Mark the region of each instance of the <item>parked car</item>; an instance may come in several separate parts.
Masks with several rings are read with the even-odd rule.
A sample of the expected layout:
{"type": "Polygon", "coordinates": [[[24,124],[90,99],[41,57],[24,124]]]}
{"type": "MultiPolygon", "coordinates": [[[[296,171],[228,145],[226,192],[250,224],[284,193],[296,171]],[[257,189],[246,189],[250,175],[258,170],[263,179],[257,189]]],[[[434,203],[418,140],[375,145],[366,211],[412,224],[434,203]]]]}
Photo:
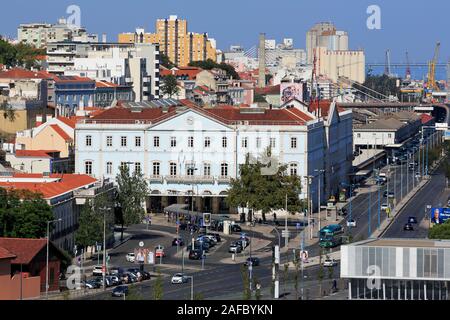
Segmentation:
{"type": "Polygon", "coordinates": [[[112,292],[112,296],[115,297],[122,297],[128,295],[128,287],[126,286],[117,286],[119,287],[114,288],[112,292]]]}
{"type": "Polygon", "coordinates": [[[230,243],[229,252],[232,253],[238,253],[242,252],[243,249],[242,246],[237,243],[232,243],[231,245],[230,243]]]}
{"type": "Polygon", "coordinates": [[[189,253],[189,259],[192,260],[197,260],[201,259],[202,255],[202,251],[197,249],[193,250],[190,250],[189,253]]]}
{"type": "Polygon", "coordinates": [[[102,287],[102,279],[100,278],[94,278],[86,282],[92,285],[94,289],[95,288],[99,288],[102,287]]]}
{"type": "Polygon", "coordinates": [[[324,260],[323,265],[325,267],[333,267],[338,265],[338,262],[334,259],[332,259],[328,258],[324,260]]]}
{"type": "Polygon", "coordinates": [[[172,246],[184,246],[184,242],[182,238],[174,238],[172,242],[172,246]]]}
{"type": "Polygon", "coordinates": [[[94,266],[93,272],[93,276],[102,276],[103,274],[102,267],[101,265],[98,265],[94,266]]]}
{"type": "Polygon", "coordinates": [[[415,224],[417,224],[417,220],[416,217],[412,216],[411,215],[408,219],[408,223],[415,224]]]}
{"type": "Polygon", "coordinates": [[[126,261],[134,263],[135,261],[135,253],[128,253],[126,256],[126,261]]]}
{"type": "Polygon", "coordinates": [[[250,257],[248,258],[247,258],[244,264],[245,266],[249,266],[251,264],[253,266],[259,266],[260,264],[260,259],[256,257],[250,257]]]}
{"type": "Polygon", "coordinates": [[[415,177],[417,179],[421,178],[421,176],[422,176],[420,172],[416,172],[415,177]]]}
{"type": "Polygon", "coordinates": [[[347,227],[356,227],[356,221],[353,219],[349,220],[347,222],[347,227]]]}
{"type": "Polygon", "coordinates": [[[121,281],[117,275],[111,275],[107,277],[109,280],[112,286],[113,285],[117,285],[121,284],[121,281]]]}
{"type": "Polygon", "coordinates": [[[215,233],[209,233],[206,235],[209,235],[215,237],[215,238],[217,242],[221,242],[221,238],[219,234],[215,233]]]}
{"type": "Polygon", "coordinates": [[[80,284],[81,288],[93,289],[97,288],[97,284],[95,284],[90,281],[81,281],[80,284]]]}
{"type": "Polygon", "coordinates": [[[387,210],[389,207],[390,206],[386,203],[381,204],[381,208],[380,206],[381,210],[387,210]]]}
{"type": "Polygon", "coordinates": [[[171,279],[171,283],[174,284],[180,284],[187,283],[189,278],[185,275],[181,273],[176,273],[171,279]]]}
{"type": "Polygon", "coordinates": [[[413,231],[414,229],[413,230],[413,226],[412,224],[408,222],[408,223],[405,224],[403,230],[406,231],[413,231]]]}
{"type": "Polygon", "coordinates": [[[232,226],[231,224],[231,231],[234,232],[242,232],[242,228],[237,224],[233,224],[232,226]]]}

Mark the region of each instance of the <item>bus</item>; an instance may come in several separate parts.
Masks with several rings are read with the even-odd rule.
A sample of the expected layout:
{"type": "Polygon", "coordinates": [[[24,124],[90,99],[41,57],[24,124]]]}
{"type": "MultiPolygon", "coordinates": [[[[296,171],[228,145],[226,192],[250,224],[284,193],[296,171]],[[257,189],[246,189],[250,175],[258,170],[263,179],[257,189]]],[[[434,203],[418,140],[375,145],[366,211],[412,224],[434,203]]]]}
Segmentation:
{"type": "Polygon", "coordinates": [[[344,233],[344,230],[341,225],[335,224],[331,225],[329,225],[323,228],[319,231],[319,246],[325,248],[330,248],[338,246],[342,244],[342,237],[344,233]]]}

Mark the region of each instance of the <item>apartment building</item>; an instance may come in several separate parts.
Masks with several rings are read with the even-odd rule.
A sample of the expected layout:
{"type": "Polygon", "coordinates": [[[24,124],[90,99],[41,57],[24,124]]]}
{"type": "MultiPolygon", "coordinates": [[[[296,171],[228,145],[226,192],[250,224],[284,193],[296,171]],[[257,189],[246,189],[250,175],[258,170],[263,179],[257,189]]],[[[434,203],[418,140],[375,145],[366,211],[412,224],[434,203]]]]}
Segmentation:
{"type": "Polygon", "coordinates": [[[84,77],[88,77],[98,82],[103,81],[114,83],[123,86],[132,86],[133,94],[132,99],[137,102],[148,101],[154,99],[158,99],[160,95],[159,54],[159,44],[149,44],[89,43],[65,43],[63,42],[50,44],[47,49],[48,61],[47,69],[49,73],[60,75],[84,77]]]}
{"type": "Polygon", "coordinates": [[[139,28],[133,33],[125,33],[119,34],[118,39],[119,43],[159,43],[162,53],[169,57],[170,60],[178,66],[186,66],[193,61],[204,61],[208,59],[216,61],[216,47],[215,40],[208,37],[208,33],[198,33],[188,32],[187,20],[179,19],[176,15],[172,15],[167,19],[157,19],[155,33],[146,33],[144,29],[139,28]]]}
{"type": "Polygon", "coordinates": [[[48,44],[48,43],[69,41],[92,42],[98,42],[98,36],[96,35],[88,34],[85,28],[70,24],[67,23],[66,19],[59,19],[57,24],[38,23],[22,24],[18,27],[18,41],[21,43],[32,45],[38,48],[45,48],[48,44]]]}

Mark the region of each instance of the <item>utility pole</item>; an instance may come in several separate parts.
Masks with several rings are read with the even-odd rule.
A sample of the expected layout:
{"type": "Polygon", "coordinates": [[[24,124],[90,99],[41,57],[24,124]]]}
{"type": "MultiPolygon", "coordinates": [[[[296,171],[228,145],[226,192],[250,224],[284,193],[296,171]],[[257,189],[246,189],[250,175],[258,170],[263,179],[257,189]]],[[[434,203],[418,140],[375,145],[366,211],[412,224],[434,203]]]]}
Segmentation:
{"type": "Polygon", "coordinates": [[[102,268],[103,274],[103,290],[106,290],[106,213],[107,209],[105,206],[103,209],[104,213],[104,217],[103,234],[103,264],[102,268]]]}
{"type": "Polygon", "coordinates": [[[285,248],[289,247],[288,246],[289,237],[288,236],[288,227],[287,223],[288,207],[288,196],[286,192],[285,199],[285,212],[286,210],[285,217],[285,248]]]}

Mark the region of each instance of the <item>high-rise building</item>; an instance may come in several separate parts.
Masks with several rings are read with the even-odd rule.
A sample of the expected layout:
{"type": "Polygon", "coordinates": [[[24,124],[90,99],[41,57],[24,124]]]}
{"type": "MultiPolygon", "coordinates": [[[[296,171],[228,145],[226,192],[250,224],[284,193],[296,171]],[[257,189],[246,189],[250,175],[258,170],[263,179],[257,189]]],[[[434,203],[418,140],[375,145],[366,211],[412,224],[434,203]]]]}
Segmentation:
{"type": "Polygon", "coordinates": [[[85,28],[70,24],[64,19],[59,19],[57,24],[36,23],[26,24],[21,24],[18,29],[18,41],[21,43],[32,45],[38,48],[43,48],[47,46],[48,43],[68,41],[87,42],[98,42],[98,36],[96,35],[88,34],[85,28]]]}
{"type": "Polygon", "coordinates": [[[208,59],[216,61],[216,43],[214,39],[209,38],[207,33],[198,33],[188,32],[187,21],[179,18],[176,16],[172,15],[167,19],[158,19],[156,22],[156,33],[145,33],[144,28],[139,28],[133,33],[125,33],[119,34],[118,39],[119,43],[159,43],[161,52],[169,57],[170,61],[180,66],[186,66],[193,61],[204,61],[208,59]]]}

